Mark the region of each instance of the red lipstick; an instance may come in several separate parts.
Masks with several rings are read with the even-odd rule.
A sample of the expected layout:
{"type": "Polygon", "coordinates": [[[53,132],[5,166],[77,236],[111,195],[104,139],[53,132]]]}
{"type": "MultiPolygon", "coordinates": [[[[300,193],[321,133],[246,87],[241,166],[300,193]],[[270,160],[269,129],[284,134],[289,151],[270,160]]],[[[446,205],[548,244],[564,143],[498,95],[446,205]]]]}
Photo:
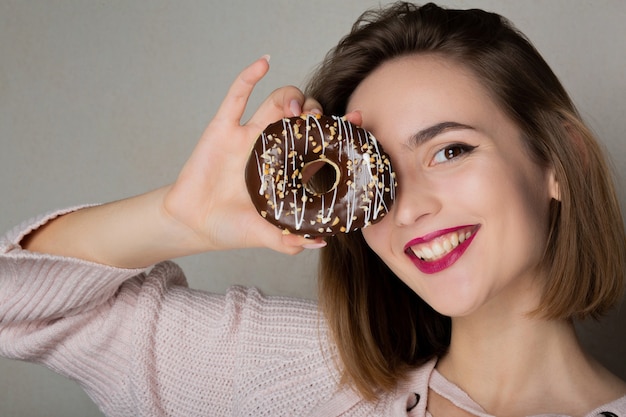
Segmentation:
{"type": "Polygon", "coordinates": [[[465,225],[447,229],[443,229],[412,240],[405,245],[404,252],[421,272],[428,274],[433,274],[441,271],[453,265],[463,254],[472,242],[481,225],[465,225]],[[441,258],[434,260],[428,260],[422,259],[416,255],[412,248],[417,245],[431,242],[439,237],[459,231],[465,233],[469,232],[471,235],[441,258]]]}

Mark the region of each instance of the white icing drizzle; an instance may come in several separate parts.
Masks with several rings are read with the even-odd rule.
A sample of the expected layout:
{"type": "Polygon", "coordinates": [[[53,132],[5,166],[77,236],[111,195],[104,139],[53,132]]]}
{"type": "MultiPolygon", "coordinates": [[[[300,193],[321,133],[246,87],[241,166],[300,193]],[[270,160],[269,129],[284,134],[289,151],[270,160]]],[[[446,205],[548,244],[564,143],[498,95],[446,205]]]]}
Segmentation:
{"type": "Polygon", "coordinates": [[[319,233],[333,233],[333,227],[344,225],[341,231],[348,232],[368,225],[386,214],[390,210],[385,197],[388,193],[390,201],[395,198],[395,176],[392,172],[389,158],[383,155],[375,138],[361,129],[354,130],[350,122],[341,117],[332,116],[334,123],[324,127],[318,116],[309,114],[300,116],[304,123],[299,124],[287,118],[282,120],[283,130],[281,135],[261,133],[262,152],[254,151],[254,156],[260,181],[259,194],[264,195],[267,200],[275,219],[279,220],[283,217],[293,216],[295,231],[300,231],[307,222],[316,227],[319,233]],[[337,164],[344,167],[346,178],[341,178],[338,185],[328,192],[320,195],[315,195],[308,192],[301,182],[304,163],[304,154],[308,152],[314,153],[321,160],[327,158],[326,151],[332,147],[338,148],[338,159],[337,164]],[[342,198],[346,214],[344,219],[333,218],[340,189],[346,194],[342,198]],[[315,219],[305,219],[306,208],[309,203],[320,207],[315,219]],[[318,129],[320,133],[330,130],[330,135],[322,135],[318,144],[309,138],[313,129],[318,129]],[[354,225],[358,213],[362,213],[364,220],[363,224],[354,225]],[[295,149],[299,148],[304,149],[303,155],[295,149]],[[301,146],[296,145],[302,140],[306,142],[301,146]],[[344,153],[348,160],[342,160],[344,153]]]}

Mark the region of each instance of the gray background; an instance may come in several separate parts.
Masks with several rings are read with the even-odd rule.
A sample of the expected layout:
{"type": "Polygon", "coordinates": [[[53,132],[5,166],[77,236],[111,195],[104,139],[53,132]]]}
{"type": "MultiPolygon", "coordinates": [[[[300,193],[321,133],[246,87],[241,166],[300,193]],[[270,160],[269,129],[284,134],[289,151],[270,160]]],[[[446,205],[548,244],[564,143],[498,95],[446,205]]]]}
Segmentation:
{"type": "MultiPolygon", "coordinates": [[[[47,210],[87,202],[105,202],[145,191],[172,181],[219,104],[233,77],[246,65],[266,52],[272,55],[272,69],[253,94],[252,109],[272,90],[284,84],[303,85],[303,80],[364,9],[379,4],[375,1],[286,0],[258,1],[140,1],[0,0],[0,230],[5,230],[20,221],[47,210]]],[[[619,0],[587,1],[558,0],[508,1],[443,1],[449,6],[485,8],[507,16],[530,37],[560,77],[590,125],[602,139],[615,166],[623,207],[626,197],[623,187],[626,171],[626,52],[626,2],[619,0]]],[[[315,251],[291,258],[260,249],[201,255],[180,260],[193,287],[223,292],[232,283],[256,285],[267,293],[315,297],[315,251]]],[[[0,416],[99,416],[98,410],[76,384],[38,366],[1,359],[0,364],[0,416]]],[[[581,326],[581,337],[595,356],[626,380],[626,304],[600,324],[592,323],[581,326]]]]}

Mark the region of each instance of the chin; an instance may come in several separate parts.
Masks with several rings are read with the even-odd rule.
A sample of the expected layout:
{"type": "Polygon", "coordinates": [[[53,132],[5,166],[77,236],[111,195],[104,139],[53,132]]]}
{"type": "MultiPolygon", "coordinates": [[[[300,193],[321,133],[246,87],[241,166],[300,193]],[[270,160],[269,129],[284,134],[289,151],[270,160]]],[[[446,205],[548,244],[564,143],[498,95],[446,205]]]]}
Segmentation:
{"type": "Polygon", "coordinates": [[[441,299],[431,300],[423,297],[424,301],[429,304],[432,308],[440,314],[452,318],[465,317],[469,316],[479,308],[472,303],[465,303],[461,300],[455,297],[450,297],[446,299],[442,300],[441,299]]]}
{"type": "Polygon", "coordinates": [[[416,293],[432,308],[439,313],[445,316],[452,317],[466,317],[474,313],[481,308],[485,301],[479,294],[476,294],[475,289],[470,286],[463,285],[462,282],[448,283],[444,283],[443,279],[434,285],[430,285],[429,288],[425,288],[417,289],[415,286],[411,286],[416,293]]]}

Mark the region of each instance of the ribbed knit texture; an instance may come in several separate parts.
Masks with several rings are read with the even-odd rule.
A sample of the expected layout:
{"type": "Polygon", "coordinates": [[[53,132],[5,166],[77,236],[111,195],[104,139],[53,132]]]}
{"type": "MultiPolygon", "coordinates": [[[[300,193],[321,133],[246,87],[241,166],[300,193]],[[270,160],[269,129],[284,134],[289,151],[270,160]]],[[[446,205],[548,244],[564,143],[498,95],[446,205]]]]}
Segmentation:
{"type": "MultiPolygon", "coordinates": [[[[22,224],[0,239],[0,354],[6,357],[40,363],[79,382],[106,416],[185,416],[406,416],[407,401],[419,394],[421,400],[411,412],[411,416],[425,416],[429,380],[435,365],[434,360],[412,373],[407,381],[400,382],[397,391],[384,397],[376,404],[367,403],[351,390],[338,384],[339,375],[334,365],[334,352],[327,329],[314,302],[282,297],[264,297],[255,289],[234,286],[224,296],[191,290],[180,268],[172,262],[164,262],[148,270],[128,270],[104,266],[80,260],[32,253],[20,249],[19,242],[22,237],[60,212],[22,224]]],[[[626,417],[625,397],[601,409],[626,417]]],[[[438,388],[454,393],[457,388],[440,377],[438,388]]]]}

